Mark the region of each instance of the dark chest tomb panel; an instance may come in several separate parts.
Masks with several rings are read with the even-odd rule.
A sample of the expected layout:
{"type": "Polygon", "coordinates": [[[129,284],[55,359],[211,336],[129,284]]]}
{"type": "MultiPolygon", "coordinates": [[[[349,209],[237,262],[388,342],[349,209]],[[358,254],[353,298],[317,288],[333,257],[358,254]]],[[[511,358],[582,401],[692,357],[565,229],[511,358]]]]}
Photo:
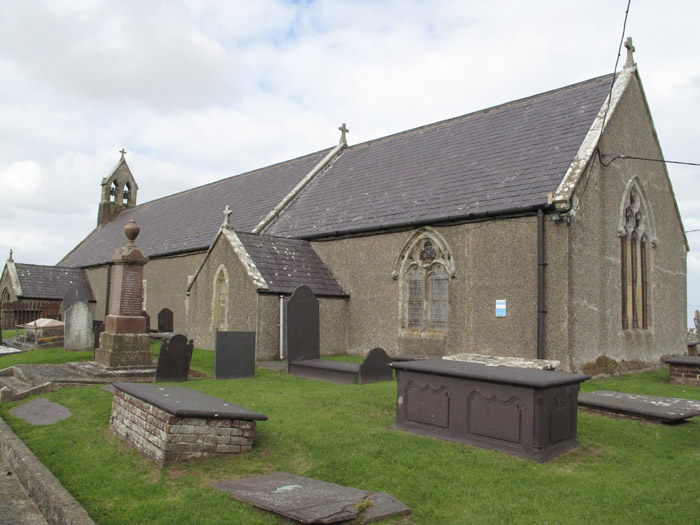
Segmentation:
{"type": "Polygon", "coordinates": [[[539,461],[547,461],[577,446],[577,401],[580,383],[588,379],[586,375],[459,362],[437,359],[397,362],[391,363],[397,374],[397,406],[396,427],[406,431],[505,452],[539,461]]]}

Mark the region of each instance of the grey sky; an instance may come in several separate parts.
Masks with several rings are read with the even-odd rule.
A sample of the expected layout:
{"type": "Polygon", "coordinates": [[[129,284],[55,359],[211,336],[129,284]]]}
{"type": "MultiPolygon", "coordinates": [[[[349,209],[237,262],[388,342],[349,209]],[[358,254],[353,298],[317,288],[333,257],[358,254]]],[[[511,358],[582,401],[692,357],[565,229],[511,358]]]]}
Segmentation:
{"type": "MultiPolygon", "coordinates": [[[[351,144],[478,110],[611,72],[614,68],[627,0],[549,1],[441,1],[385,0],[317,2],[165,0],[107,2],[90,0],[60,1],[0,0],[0,257],[4,259],[12,247],[18,262],[54,265],[95,227],[101,180],[117,162],[122,147],[139,186],[140,203],[218,179],[336,145],[339,123],[347,122],[351,144]]],[[[700,4],[695,0],[632,0],[626,33],[638,47],[635,56],[664,154],[667,160],[700,162],[700,63],[695,36],[700,4]]],[[[700,229],[700,167],[668,165],[686,230],[700,229]]],[[[700,309],[700,232],[687,233],[691,248],[688,259],[689,310],[700,309]]]]}

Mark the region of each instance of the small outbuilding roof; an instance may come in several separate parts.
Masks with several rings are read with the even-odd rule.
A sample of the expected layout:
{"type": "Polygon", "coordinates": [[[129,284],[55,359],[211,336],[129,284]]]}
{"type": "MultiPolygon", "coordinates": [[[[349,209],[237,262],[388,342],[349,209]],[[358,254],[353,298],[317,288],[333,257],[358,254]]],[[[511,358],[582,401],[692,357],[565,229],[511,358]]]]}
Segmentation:
{"type": "Polygon", "coordinates": [[[77,287],[82,297],[87,297],[89,301],[96,301],[85,271],[81,269],[52,266],[47,266],[8,262],[8,270],[12,264],[15,270],[20,290],[15,290],[15,295],[22,299],[62,300],[66,293],[73,288],[77,287]]]}

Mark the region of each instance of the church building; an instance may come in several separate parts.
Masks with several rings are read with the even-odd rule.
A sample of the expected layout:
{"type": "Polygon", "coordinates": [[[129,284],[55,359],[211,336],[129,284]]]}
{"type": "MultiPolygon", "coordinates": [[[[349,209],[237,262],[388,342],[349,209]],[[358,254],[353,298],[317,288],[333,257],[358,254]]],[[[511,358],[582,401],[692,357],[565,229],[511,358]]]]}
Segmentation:
{"type": "Polygon", "coordinates": [[[344,123],[336,146],[139,205],[136,182],[123,155],[112,173],[103,180],[97,228],[58,263],[61,267],[85,269],[97,301],[96,318],[104,316],[114,250],[124,244],[124,227],[133,219],[142,230],[136,243],[150,259],[144,273],[144,309],[152,318],[166,307],[173,312],[174,330],[194,339],[195,347],[213,349],[216,330],[255,332],[258,361],[284,357],[285,302],[298,285],[308,285],[320,300],[321,353],[363,355],[373,347],[383,347],[389,355],[432,356],[468,353],[560,360],[560,370],[579,371],[603,355],[630,367],[658,365],[660,356],[685,353],[686,263],[688,244],[629,41],[627,62],[623,71],[356,145],[349,145],[344,123]]]}

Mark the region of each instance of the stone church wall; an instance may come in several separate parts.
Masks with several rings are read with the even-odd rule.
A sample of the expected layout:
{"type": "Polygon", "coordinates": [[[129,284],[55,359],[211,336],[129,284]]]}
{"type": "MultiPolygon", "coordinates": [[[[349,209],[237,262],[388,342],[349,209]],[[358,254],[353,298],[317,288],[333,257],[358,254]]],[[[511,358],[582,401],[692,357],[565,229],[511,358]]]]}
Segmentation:
{"type": "Polygon", "coordinates": [[[435,228],[450,247],[455,265],[455,277],[449,280],[449,327],[445,335],[408,336],[401,332],[400,279],[392,279],[392,273],[403,248],[415,231],[351,238],[335,241],[313,243],[314,248],[350,295],[348,317],[348,352],[362,355],[373,346],[380,346],[393,355],[444,355],[464,352],[525,357],[536,356],[537,287],[537,240],[536,217],[521,217],[439,228],[435,228]],[[496,300],[507,300],[507,316],[498,319],[495,314],[496,300]]]}
{"type": "MultiPolygon", "coordinates": [[[[618,362],[623,370],[660,365],[659,358],[664,355],[685,353],[686,293],[686,250],[683,233],[671,186],[663,163],[618,158],[605,169],[596,158],[590,168],[591,179],[579,186],[578,194],[581,204],[570,227],[570,345],[573,370],[592,369],[597,358],[604,355],[618,362]],[[621,269],[621,239],[618,235],[621,205],[626,186],[635,175],[647,196],[653,214],[658,244],[648,249],[648,288],[650,296],[650,324],[648,329],[622,328],[621,269]]],[[[637,81],[634,79],[610,119],[600,147],[607,165],[617,154],[658,159],[662,156],[650,115],[645,109],[646,103],[637,81]]]]}

